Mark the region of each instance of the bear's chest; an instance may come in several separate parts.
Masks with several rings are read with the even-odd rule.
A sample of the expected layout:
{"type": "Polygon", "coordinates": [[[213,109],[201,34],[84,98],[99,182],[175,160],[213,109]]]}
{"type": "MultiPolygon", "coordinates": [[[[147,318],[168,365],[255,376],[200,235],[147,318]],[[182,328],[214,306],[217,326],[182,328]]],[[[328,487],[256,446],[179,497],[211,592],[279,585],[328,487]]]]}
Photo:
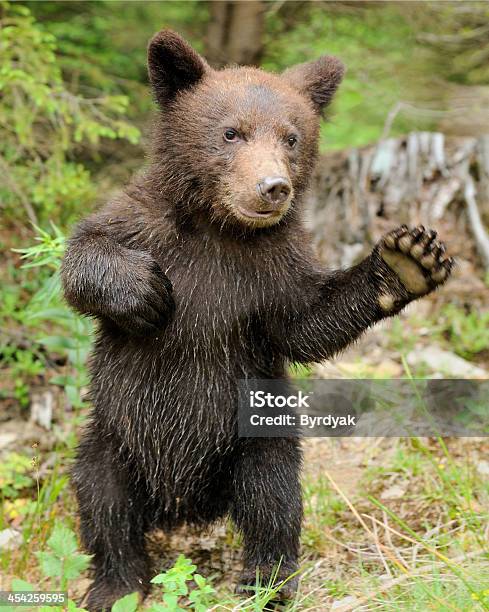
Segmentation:
{"type": "Polygon", "coordinates": [[[277,312],[284,312],[298,290],[297,271],[287,263],[286,258],[279,253],[250,248],[225,248],[217,243],[202,242],[197,244],[190,242],[169,250],[159,263],[172,283],[175,306],[175,322],[183,328],[190,330],[195,334],[208,333],[222,337],[246,328],[251,318],[255,321],[277,312]]]}
{"type": "Polygon", "coordinates": [[[220,326],[224,329],[235,324],[260,311],[273,308],[278,296],[275,290],[277,281],[272,275],[247,268],[234,262],[204,261],[198,267],[177,263],[166,273],[172,282],[176,311],[182,316],[209,325],[220,326]]]}

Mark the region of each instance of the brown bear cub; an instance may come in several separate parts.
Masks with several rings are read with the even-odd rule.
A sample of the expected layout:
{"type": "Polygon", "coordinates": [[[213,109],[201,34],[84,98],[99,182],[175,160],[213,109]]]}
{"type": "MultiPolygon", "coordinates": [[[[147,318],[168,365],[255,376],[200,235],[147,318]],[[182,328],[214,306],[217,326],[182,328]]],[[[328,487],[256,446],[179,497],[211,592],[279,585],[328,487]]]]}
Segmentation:
{"type": "MultiPolygon", "coordinates": [[[[238,379],[284,379],[288,362],[317,362],[337,354],[377,321],[397,313],[411,301],[430,292],[449,277],[452,262],[432,231],[402,227],[386,235],[365,260],[347,271],[327,271],[315,259],[301,221],[303,195],[316,159],[321,110],[329,103],[343,76],[342,63],[328,55],[276,75],[243,66],[214,71],[182,38],[170,31],[162,31],[150,41],[148,53],[149,77],[159,109],[149,166],[117,198],[79,224],[68,244],[62,274],[66,298],[77,311],[97,318],[98,332],[90,364],[92,416],[79,447],[73,475],[79,506],[83,544],[93,556],[95,576],[86,603],[90,610],[108,610],[114,600],[131,591],[147,592],[152,572],[145,546],[145,535],[156,527],[167,531],[183,523],[205,525],[229,515],[244,537],[244,566],[239,589],[255,584],[257,570],[265,584],[277,564],[279,581],[297,571],[302,512],[300,484],[301,452],[298,439],[238,438],[236,400],[238,379]]],[[[295,577],[282,588],[282,597],[292,597],[298,581],[295,577]]]]}

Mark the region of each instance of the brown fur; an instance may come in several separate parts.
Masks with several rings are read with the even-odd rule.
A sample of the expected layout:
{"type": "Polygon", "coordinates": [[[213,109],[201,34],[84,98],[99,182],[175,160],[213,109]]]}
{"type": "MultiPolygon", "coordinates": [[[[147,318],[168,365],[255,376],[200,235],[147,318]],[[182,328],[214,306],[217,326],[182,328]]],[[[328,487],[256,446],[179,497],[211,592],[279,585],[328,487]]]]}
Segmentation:
{"type": "MultiPolygon", "coordinates": [[[[237,379],[256,378],[285,379],[288,361],[309,362],[329,358],[349,344],[377,320],[395,313],[416,296],[382,258],[387,250],[400,253],[427,279],[427,292],[437,286],[436,274],[448,276],[451,265],[423,230],[400,229],[388,235],[364,261],[347,271],[328,271],[315,260],[302,224],[302,199],[316,158],[320,111],[330,100],[343,72],[338,60],[327,57],[276,76],[253,68],[231,68],[216,73],[176,33],[160,32],[148,46],[149,75],[159,110],[149,168],[104,208],[79,224],[69,242],[62,271],[66,299],[80,312],[98,318],[99,328],[90,367],[93,414],[79,447],[73,478],[79,504],[83,544],[94,556],[95,579],[87,603],[89,610],[107,609],[121,592],[147,592],[151,572],[144,535],[156,526],[168,530],[184,522],[206,525],[229,514],[244,537],[243,589],[254,583],[257,570],[265,583],[279,563],[279,581],[297,570],[302,510],[300,488],[301,449],[297,438],[238,439],[236,419],[237,379]],[[268,176],[282,176],[293,188],[280,207],[269,212],[256,187],[268,176]],[[421,254],[414,256],[400,249],[399,240],[409,234],[410,247],[422,242],[421,254]],[[428,272],[418,263],[429,251],[435,254],[435,266],[428,272]],[[225,133],[232,128],[240,137],[229,141],[225,133]],[[243,209],[265,216],[249,217],[243,209]]],[[[281,592],[290,597],[298,583],[294,577],[281,592]]]]}

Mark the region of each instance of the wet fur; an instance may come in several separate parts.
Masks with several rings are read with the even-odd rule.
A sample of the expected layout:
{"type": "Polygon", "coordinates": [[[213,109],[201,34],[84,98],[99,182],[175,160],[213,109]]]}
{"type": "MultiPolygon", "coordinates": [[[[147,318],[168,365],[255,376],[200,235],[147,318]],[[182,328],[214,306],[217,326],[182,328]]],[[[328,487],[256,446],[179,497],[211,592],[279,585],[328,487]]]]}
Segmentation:
{"type": "Polygon", "coordinates": [[[150,50],[150,76],[158,102],[164,107],[157,119],[149,169],[107,206],[79,224],[69,242],[62,273],[66,297],[77,311],[97,317],[99,327],[90,364],[92,415],[79,447],[73,478],[78,499],[83,543],[94,556],[95,580],[86,605],[92,610],[107,609],[118,595],[135,590],[146,593],[151,572],[143,536],[156,526],[168,530],[184,522],[205,525],[229,515],[244,536],[244,584],[254,583],[257,566],[266,582],[274,565],[280,562],[282,579],[297,569],[302,511],[299,477],[301,462],[300,443],[295,439],[238,439],[236,421],[236,380],[242,378],[284,378],[288,362],[312,362],[333,357],[379,319],[397,312],[416,295],[409,293],[381,256],[381,246],[351,270],[331,272],[319,265],[308,246],[310,240],[301,223],[301,201],[317,151],[318,111],[329,100],[338,83],[338,64],[320,99],[313,69],[307,71],[307,87],[313,88],[314,98],[299,90],[297,72],[291,81],[250,68],[201,75],[197,53],[179,64],[183,72],[174,77],[158,67],[160,41],[166,53],[182,53],[180,40],[171,38],[168,52],[163,35],[150,50]],[[233,196],[242,197],[254,165],[246,161],[246,148],[235,154],[221,152],[213,135],[216,128],[232,120],[246,122],[260,134],[265,164],[271,152],[280,150],[272,136],[280,131],[282,117],[295,118],[302,135],[301,150],[282,159],[294,185],[294,200],[283,220],[271,227],[244,226],[233,214],[233,196]],[[188,65],[200,75],[194,80],[184,74],[188,65]],[[389,294],[389,311],[381,297],[389,294]]]}

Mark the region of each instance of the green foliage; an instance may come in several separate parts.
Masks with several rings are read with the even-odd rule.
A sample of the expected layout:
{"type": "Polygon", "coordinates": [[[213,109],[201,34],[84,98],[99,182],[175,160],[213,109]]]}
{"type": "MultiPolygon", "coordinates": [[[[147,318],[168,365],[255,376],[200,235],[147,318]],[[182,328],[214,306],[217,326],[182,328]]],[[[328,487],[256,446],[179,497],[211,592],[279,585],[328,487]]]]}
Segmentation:
{"type": "Polygon", "coordinates": [[[456,353],[465,358],[472,358],[483,351],[489,351],[489,311],[478,311],[472,310],[468,312],[460,308],[453,304],[448,304],[443,309],[437,323],[437,331],[440,333],[449,341],[452,348],[456,353]]]}
{"type": "Polygon", "coordinates": [[[25,264],[26,268],[48,268],[51,272],[24,310],[27,324],[38,329],[40,324],[50,323],[52,328],[58,328],[59,332],[46,335],[41,332],[36,334],[36,342],[50,352],[66,357],[68,368],[65,373],[51,377],[48,382],[63,387],[69,404],[74,407],[80,407],[84,404],[80,393],[88,381],[85,366],[91,343],[92,322],[88,319],[79,317],[68,308],[61,296],[59,269],[64,249],[65,238],[59,229],[53,224],[54,236],[40,229],[39,245],[22,250],[22,257],[29,262],[25,264]]]}
{"type": "MultiPolygon", "coordinates": [[[[11,385],[10,391],[23,408],[29,404],[29,383],[38,375],[44,371],[44,362],[34,346],[19,347],[18,336],[27,316],[22,304],[22,285],[6,285],[2,287],[3,301],[0,301],[0,325],[4,330],[5,337],[2,348],[2,357],[3,367],[8,368],[11,385]],[[19,332],[9,331],[19,329],[19,332]]],[[[8,395],[8,390],[3,387],[0,391],[0,398],[8,395]]]]}
{"type": "Polygon", "coordinates": [[[322,477],[315,480],[306,479],[303,484],[304,506],[304,513],[307,523],[307,528],[304,532],[303,537],[304,544],[307,548],[317,550],[327,550],[330,545],[327,535],[330,528],[337,524],[346,507],[345,502],[336,496],[329,483],[326,478],[322,477]]]}
{"type": "MultiPolygon", "coordinates": [[[[296,22],[284,31],[280,21],[270,16],[264,67],[278,71],[296,63],[300,63],[325,54],[337,55],[347,65],[347,73],[333,107],[331,124],[322,126],[322,146],[329,149],[363,145],[377,140],[381,135],[389,113],[398,101],[422,97],[430,76],[423,68],[414,31],[400,9],[391,3],[378,8],[360,5],[357,9],[332,7],[329,11],[325,5],[312,3],[296,22]],[[419,60],[414,67],[412,61],[415,56],[419,60]]],[[[417,127],[428,128],[427,122],[416,123],[400,115],[394,124],[391,134],[396,135],[417,127]]]]}
{"type": "Polygon", "coordinates": [[[0,498],[6,498],[15,499],[19,497],[21,491],[33,486],[34,481],[30,474],[32,470],[32,459],[24,455],[13,452],[2,458],[0,465],[0,498]]]}
{"type": "MultiPolygon", "coordinates": [[[[38,357],[32,348],[22,349],[17,348],[11,345],[7,345],[3,347],[3,360],[4,366],[8,367],[10,380],[13,381],[13,394],[15,398],[23,408],[27,407],[29,403],[29,382],[44,371],[44,364],[38,357]]],[[[5,292],[7,296],[11,296],[12,287],[7,287],[5,292]]],[[[0,389],[0,397],[4,396],[4,391],[0,389]]]]}
{"type": "Polygon", "coordinates": [[[91,343],[92,321],[74,314],[62,299],[59,272],[61,261],[65,246],[65,237],[59,228],[53,224],[50,232],[37,228],[39,234],[36,245],[18,250],[25,262],[23,269],[27,271],[34,269],[38,272],[37,289],[25,304],[21,299],[21,287],[14,285],[5,285],[6,299],[0,309],[0,325],[6,329],[17,328],[25,340],[26,348],[17,348],[17,334],[12,334],[4,348],[4,364],[10,368],[15,383],[14,394],[23,406],[28,404],[28,387],[34,377],[47,369],[52,372],[53,366],[51,359],[55,355],[64,359],[66,364],[61,371],[50,376],[49,383],[63,387],[69,404],[77,408],[83,406],[82,389],[87,385],[86,362],[91,343]]]}
{"type": "Polygon", "coordinates": [[[139,598],[138,593],[135,592],[127,595],[118,600],[112,607],[111,610],[113,612],[136,612],[138,608],[139,598]]]}
{"type": "Polygon", "coordinates": [[[29,2],[28,6],[44,30],[55,36],[58,45],[60,65],[66,77],[76,75],[76,87],[81,91],[95,90],[113,94],[124,93],[131,97],[132,105],[128,110],[131,115],[147,112],[151,107],[151,100],[147,94],[145,44],[156,31],[163,27],[171,27],[189,38],[197,47],[203,50],[200,33],[205,26],[208,16],[206,4],[195,0],[179,1],[167,1],[163,3],[124,2],[97,0],[92,2],[46,3],[29,2]]]}
{"type": "Polygon", "coordinates": [[[180,610],[193,610],[196,612],[206,612],[216,601],[214,596],[215,591],[201,575],[194,573],[197,568],[189,559],[180,554],[174,566],[164,573],[156,576],[150,581],[155,584],[163,586],[162,604],[158,603],[154,604],[150,607],[150,612],[161,612],[169,610],[175,611],[180,610]],[[190,589],[188,583],[193,580],[196,584],[196,588],[190,589]],[[188,603],[185,607],[181,607],[183,598],[187,599],[188,603]]]}
{"type": "MultiPolygon", "coordinates": [[[[47,591],[66,591],[70,580],[78,578],[88,567],[91,556],[83,554],[78,551],[75,533],[62,524],[56,524],[46,544],[47,550],[36,553],[42,575],[45,579],[42,584],[42,589],[36,588],[30,583],[19,579],[12,580],[11,590],[26,591],[40,590],[47,591]]],[[[70,612],[85,612],[83,608],[78,608],[76,604],[70,600],[67,607],[70,612]]],[[[53,612],[63,608],[57,607],[39,607],[40,612],[53,612]]],[[[6,608],[6,610],[14,610],[17,608],[6,608]]]]}
{"type": "Polygon", "coordinates": [[[0,186],[0,197],[4,206],[11,215],[18,216],[20,205],[31,222],[52,217],[65,221],[75,212],[92,201],[95,193],[88,170],[75,159],[78,146],[96,147],[102,138],[116,139],[121,138],[134,143],[140,138],[138,130],[122,119],[129,102],[128,97],[117,95],[100,95],[90,98],[73,94],[64,82],[56,54],[57,46],[55,37],[41,29],[25,6],[2,3],[0,51],[3,60],[0,69],[0,127],[2,131],[0,142],[0,166],[3,180],[0,186]]]}
{"type": "Polygon", "coordinates": [[[58,578],[58,587],[61,591],[66,590],[69,580],[76,579],[88,567],[90,560],[90,556],[78,552],[75,534],[69,529],[61,524],[55,526],[51,535],[47,542],[47,551],[38,552],[36,555],[40,563],[40,567],[44,576],[48,578],[58,578]]]}
{"type": "MultiPolygon", "coordinates": [[[[216,591],[205,578],[196,572],[197,567],[183,555],[180,554],[174,566],[165,572],[154,577],[151,582],[162,587],[160,600],[143,607],[150,612],[174,612],[188,610],[195,612],[205,612],[217,605],[233,604],[229,598],[225,601],[218,598],[216,591]]],[[[46,544],[46,550],[34,553],[39,562],[39,568],[43,577],[42,590],[47,591],[51,590],[68,591],[71,581],[76,580],[87,569],[90,562],[90,556],[79,553],[75,533],[60,522],[54,527],[46,544]]],[[[248,605],[241,605],[239,609],[260,612],[273,599],[282,583],[275,586],[269,585],[262,587],[257,583],[256,594],[248,601],[248,605]]],[[[131,593],[116,601],[111,608],[112,612],[135,612],[141,608],[138,593],[131,593]]],[[[26,591],[39,590],[29,582],[15,578],[11,584],[11,589],[26,591]]],[[[68,611],[85,612],[69,599],[68,611]]],[[[59,608],[49,608],[49,610],[59,610],[59,608]]],[[[152,599],[159,597],[154,593],[152,599]]]]}
{"type": "MultiPolygon", "coordinates": [[[[418,577],[403,588],[397,588],[386,595],[382,594],[379,598],[380,609],[407,610],[411,612],[424,612],[428,610],[435,612],[445,612],[449,610],[467,610],[476,611],[489,609],[489,589],[485,589],[478,592],[470,593],[461,582],[448,579],[445,575],[433,568],[433,574],[428,585],[418,577]]],[[[472,579],[480,578],[480,573],[476,572],[472,579]]]]}
{"type": "Polygon", "coordinates": [[[13,452],[3,457],[0,467],[0,529],[9,527],[11,521],[23,522],[33,515],[36,509],[36,502],[29,498],[36,484],[32,474],[35,469],[35,459],[19,453],[13,452]]]}

